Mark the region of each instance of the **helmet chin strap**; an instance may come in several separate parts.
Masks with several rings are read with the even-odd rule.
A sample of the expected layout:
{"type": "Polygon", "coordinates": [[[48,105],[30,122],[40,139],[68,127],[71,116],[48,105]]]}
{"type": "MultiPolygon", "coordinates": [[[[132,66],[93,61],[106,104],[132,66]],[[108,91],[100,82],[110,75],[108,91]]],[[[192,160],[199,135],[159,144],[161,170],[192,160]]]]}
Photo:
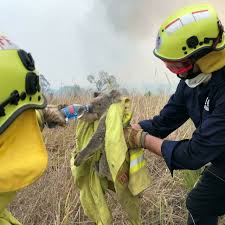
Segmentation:
{"type": "Polygon", "coordinates": [[[194,70],[192,67],[192,69],[188,71],[184,74],[180,75],[181,74],[177,74],[177,77],[181,79],[181,80],[192,79],[199,75],[201,72],[201,71],[196,72],[192,71],[194,70]]]}

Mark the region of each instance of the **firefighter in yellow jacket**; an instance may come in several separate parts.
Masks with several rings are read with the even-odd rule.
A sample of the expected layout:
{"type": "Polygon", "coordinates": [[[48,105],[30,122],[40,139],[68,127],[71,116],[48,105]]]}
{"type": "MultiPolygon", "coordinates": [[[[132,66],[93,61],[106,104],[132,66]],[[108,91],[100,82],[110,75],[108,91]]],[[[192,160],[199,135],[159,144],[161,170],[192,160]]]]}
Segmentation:
{"type": "MultiPolygon", "coordinates": [[[[40,91],[39,78],[35,69],[34,60],[30,54],[20,49],[7,38],[0,35],[0,225],[22,225],[5,209],[13,198],[17,191],[29,185],[38,179],[42,175],[46,168],[47,164],[47,153],[42,138],[41,132],[37,118],[40,118],[39,122],[43,124],[47,114],[50,112],[54,116],[51,118],[57,118],[57,110],[46,109],[46,100],[40,91]],[[44,109],[38,113],[37,109],[44,109]]],[[[57,125],[64,125],[64,118],[58,118],[57,125]]],[[[49,117],[47,123],[52,124],[49,117]]]]}

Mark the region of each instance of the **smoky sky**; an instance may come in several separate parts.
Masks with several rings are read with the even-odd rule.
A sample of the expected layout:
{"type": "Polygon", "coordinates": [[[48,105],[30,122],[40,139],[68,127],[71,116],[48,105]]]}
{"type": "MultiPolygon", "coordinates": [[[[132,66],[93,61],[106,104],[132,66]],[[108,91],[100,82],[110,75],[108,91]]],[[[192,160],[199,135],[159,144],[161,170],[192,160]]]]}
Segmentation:
{"type": "MultiPolygon", "coordinates": [[[[193,0],[95,0],[41,0],[37,1],[21,0],[8,0],[1,3],[1,14],[0,18],[1,32],[5,34],[14,42],[22,48],[31,52],[35,59],[38,70],[45,75],[53,87],[77,84],[81,86],[87,86],[88,82],[86,79],[87,75],[91,73],[96,74],[98,71],[103,70],[115,75],[122,86],[142,88],[146,89],[170,83],[173,88],[177,85],[178,79],[167,71],[159,60],[154,57],[152,52],[155,44],[155,41],[159,26],[165,20],[167,16],[180,7],[197,2],[193,0]],[[166,77],[170,77],[168,82],[166,77]]],[[[210,2],[215,5],[219,13],[223,18],[225,7],[221,0],[202,1],[199,2],[210,2]]]]}

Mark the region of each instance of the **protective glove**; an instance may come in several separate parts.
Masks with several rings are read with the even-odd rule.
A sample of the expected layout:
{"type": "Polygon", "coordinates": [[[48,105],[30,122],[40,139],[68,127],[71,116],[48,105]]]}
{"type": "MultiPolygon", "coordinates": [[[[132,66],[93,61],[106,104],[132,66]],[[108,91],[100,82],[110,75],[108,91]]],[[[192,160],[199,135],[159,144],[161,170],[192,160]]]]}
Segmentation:
{"type": "Polygon", "coordinates": [[[134,129],[130,126],[124,128],[124,134],[125,140],[129,149],[144,148],[145,148],[145,137],[147,134],[147,132],[144,132],[143,129],[134,129]]]}
{"type": "Polygon", "coordinates": [[[47,105],[47,107],[41,112],[43,112],[43,116],[44,122],[49,128],[53,128],[57,126],[64,126],[66,125],[66,121],[65,117],[61,111],[62,108],[66,106],[64,105],[47,105]]]}

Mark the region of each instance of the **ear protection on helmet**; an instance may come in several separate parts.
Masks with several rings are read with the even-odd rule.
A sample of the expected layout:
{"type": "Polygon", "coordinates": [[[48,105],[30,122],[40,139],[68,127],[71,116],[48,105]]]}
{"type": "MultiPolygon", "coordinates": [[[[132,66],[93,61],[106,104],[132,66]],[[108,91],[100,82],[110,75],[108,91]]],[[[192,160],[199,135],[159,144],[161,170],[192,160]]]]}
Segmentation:
{"type": "Polygon", "coordinates": [[[24,66],[27,70],[32,71],[33,72],[29,72],[26,74],[25,85],[26,93],[29,95],[33,95],[40,91],[39,77],[37,75],[34,71],[35,69],[35,63],[31,54],[26,52],[26,51],[20,49],[19,51],[18,49],[18,54],[24,66]]]}
{"type": "Polygon", "coordinates": [[[18,49],[18,54],[23,64],[27,70],[34,71],[35,69],[35,63],[31,54],[26,52],[26,51],[20,49],[19,51],[18,49]]]}
{"type": "Polygon", "coordinates": [[[39,77],[38,77],[36,73],[32,72],[28,72],[26,76],[25,85],[26,93],[30,95],[34,95],[35,94],[39,91],[40,91],[39,77]]]}
{"type": "Polygon", "coordinates": [[[26,52],[26,51],[20,49],[19,51],[18,49],[18,54],[24,66],[27,70],[31,71],[33,72],[28,72],[26,75],[25,81],[25,85],[26,93],[29,95],[33,95],[40,91],[39,77],[38,76],[34,71],[35,69],[35,63],[31,54],[26,52]]]}

